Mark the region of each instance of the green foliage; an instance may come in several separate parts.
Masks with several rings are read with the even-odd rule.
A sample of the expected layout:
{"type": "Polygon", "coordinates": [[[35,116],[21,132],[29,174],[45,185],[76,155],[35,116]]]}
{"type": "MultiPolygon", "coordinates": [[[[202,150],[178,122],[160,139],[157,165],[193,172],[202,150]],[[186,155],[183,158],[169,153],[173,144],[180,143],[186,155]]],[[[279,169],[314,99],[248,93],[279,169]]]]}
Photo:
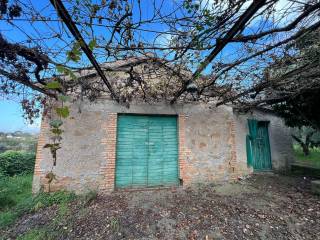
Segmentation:
{"type": "MultiPolygon", "coordinates": [[[[273,108],[278,114],[284,118],[287,125],[293,127],[309,126],[314,128],[320,130],[320,110],[319,106],[320,98],[320,88],[314,83],[315,87],[311,88],[303,89],[303,86],[299,87],[303,90],[296,92],[299,93],[288,98],[283,102],[279,104],[275,104],[273,108]]],[[[308,33],[287,46],[287,50],[289,50],[297,53],[297,55],[293,58],[286,60],[286,57],[283,57],[284,67],[290,67],[291,72],[292,71],[304,65],[309,66],[315,66],[314,69],[319,68],[320,58],[320,29],[308,33]]],[[[311,70],[308,69],[307,75],[305,71],[300,72],[298,71],[300,78],[305,78],[302,76],[307,76],[311,73],[310,81],[314,81],[316,83],[318,76],[316,72],[312,74],[311,70]]]]}
{"type": "Polygon", "coordinates": [[[17,238],[17,240],[49,240],[62,239],[61,237],[61,233],[62,232],[58,231],[50,226],[46,226],[46,227],[32,229],[22,235],[17,238]]]}
{"type": "Polygon", "coordinates": [[[15,213],[16,212],[11,211],[7,211],[5,212],[0,212],[0,229],[11,224],[16,220],[17,216],[15,213]]]}
{"type": "Polygon", "coordinates": [[[0,154],[0,171],[3,175],[10,176],[29,173],[33,172],[35,160],[35,155],[36,154],[32,153],[13,151],[7,151],[5,152],[0,154]]]}
{"type": "Polygon", "coordinates": [[[54,204],[58,204],[67,203],[75,200],[76,199],[76,195],[74,193],[65,191],[57,191],[59,192],[47,193],[40,193],[36,196],[34,197],[33,202],[36,203],[40,202],[46,207],[50,206],[54,204]]]}
{"type": "Polygon", "coordinates": [[[1,133],[0,131],[0,153],[2,153],[9,150],[20,151],[35,152],[36,150],[37,140],[37,136],[26,133],[19,132],[9,133],[1,133]]]}
{"type": "Polygon", "coordinates": [[[46,88],[51,89],[61,89],[62,86],[61,85],[58,81],[53,81],[51,82],[50,82],[46,84],[46,88]]]}
{"type": "Polygon", "coordinates": [[[119,219],[115,217],[114,217],[110,219],[110,226],[112,230],[112,231],[117,232],[121,231],[120,230],[120,226],[121,228],[120,224],[119,219]]]}
{"type": "Polygon", "coordinates": [[[71,61],[77,62],[81,59],[81,55],[82,55],[80,42],[75,42],[73,45],[72,49],[71,50],[67,52],[67,59],[68,61],[73,60],[71,61]]]}
{"type": "Polygon", "coordinates": [[[60,73],[64,73],[65,69],[65,67],[61,65],[56,65],[56,70],[60,73]]]}
{"type": "Polygon", "coordinates": [[[96,39],[93,39],[89,42],[88,47],[89,47],[91,51],[93,51],[97,44],[96,39]]]}
{"type": "Polygon", "coordinates": [[[78,79],[77,78],[73,72],[69,69],[61,65],[56,65],[56,68],[58,72],[70,77],[70,78],[76,80],[74,79],[78,79]]]}
{"type": "Polygon", "coordinates": [[[37,195],[33,197],[31,193],[32,183],[32,175],[28,175],[24,176],[6,177],[0,179],[0,229],[11,224],[19,217],[26,213],[39,211],[40,209],[54,205],[62,205],[61,212],[67,211],[67,204],[75,200],[77,196],[71,192],[62,191],[51,193],[44,193],[42,192],[37,195]]]}
{"type": "Polygon", "coordinates": [[[0,228],[8,225],[15,221],[21,211],[21,208],[25,208],[28,204],[29,199],[31,199],[32,175],[26,175],[24,176],[4,177],[0,178],[0,228]],[[20,206],[14,210],[10,210],[11,208],[15,208],[16,206],[20,206]]]}
{"type": "Polygon", "coordinates": [[[317,129],[320,129],[320,110],[319,106],[320,98],[320,89],[309,89],[300,94],[295,96],[288,99],[284,102],[279,104],[274,105],[273,108],[281,117],[283,117],[287,125],[291,127],[295,127],[310,126],[317,129]]]}
{"type": "Polygon", "coordinates": [[[63,122],[61,120],[57,119],[50,121],[50,126],[56,128],[60,128],[58,127],[62,126],[63,122]]]}
{"type": "Polygon", "coordinates": [[[18,237],[17,240],[42,240],[47,239],[45,240],[54,239],[43,229],[33,229],[27,232],[27,233],[23,235],[18,237]]]}
{"type": "Polygon", "coordinates": [[[302,126],[304,127],[298,128],[294,128],[292,129],[292,133],[300,138],[304,137],[309,134],[311,134],[311,141],[315,143],[320,141],[320,132],[310,127],[302,126]]]}
{"type": "Polygon", "coordinates": [[[65,107],[57,108],[56,107],[56,112],[58,115],[59,116],[63,118],[67,118],[69,115],[69,109],[66,105],[65,107]]]}
{"type": "Polygon", "coordinates": [[[27,197],[31,196],[29,191],[31,188],[32,176],[30,175],[25,175],[25,176],[3,177],[0,181],[0,210],[5,208],[8,207],[16,205],[18,202],[27,197]]]}
{"type": "Polygon", "coordinates": [[[301,147],[302,146],[296,145],[293,146],[296,160],[299,162],[310,165],[315,167],[320,168],[320,148],[318,147],[310,148],[310,154],[307,156],[305,156],[301,147]]]}

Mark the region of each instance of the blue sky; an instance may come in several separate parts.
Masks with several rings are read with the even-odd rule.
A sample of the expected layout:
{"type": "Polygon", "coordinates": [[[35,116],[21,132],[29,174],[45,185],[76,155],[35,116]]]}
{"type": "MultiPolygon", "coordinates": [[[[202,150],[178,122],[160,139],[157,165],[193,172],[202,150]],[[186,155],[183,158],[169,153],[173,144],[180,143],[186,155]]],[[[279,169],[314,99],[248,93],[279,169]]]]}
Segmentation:
{"type": "Polygon", "coordinates": [[[0,99],[0,132],[6,132],[23,131],[32,133],[36,133],[39,132],[40,119],[36,119],[34,124],[31,125],[26,122],[22,116],[22,111],[20,103],[10,100],[0,99]]]}
{"type": "MultiPolygon", "coordinates": [[[[24,118],[21,106],[18,100],[16,101],[6,99],[0,97],[0,131],[3,132],[24,131],[31,132],[39,132],[40,119],[36,119],[33,125],[28,124],[24,118]]],[[[7,24],[3,21],[0,21],[0,33],[4,35],[9,41],[22,43],[28,45],[25,34],[21,34],[20,30],[7,24]]],[[[22,21],[17,21],[15,24],[26,31],[28,35],[36,38],[40,34],[38,33],[45,34],[48,33],[47,26],[40,22],[34,22],[31,26],[28,22],[22,21]]],[[[54,19],[58,18],[55,11],[48,1],[44,1],[30,0],[36,9],[40,11],[44,15],[50,16],[54,19]]],[[[75,39],[66,37],[64,30],[62,32],[64,39],[67,39],[67,43],[60,43],[55,40],[38,41],[40,46],[49,48],[54,45],[58,45],[61,47],[67,47],[68,43],[71,43],[75,40],[75,39]]],[[[54,58],[57,62],[65,60],[65,55],[63,54],[54,58]]],[[[142,37],[151,39],[154,37],[152,34],[144,33],[142,37]]],[[[54,23],[50,23],[51,27],[55,29],[59,29],[59,24],[52,22],[54,23]]],[[[83,65],[89,63],[85,57],[81,61],[83,65]]],[[[144,1],[144,8],[149,9],[148,1],[144,1]]],[[[105,29],[95,29],[97,33],[101,33],[102,30],[105,31],[105,29]]],[[[171,9],[171,4],[166,4],[165,8],[171,9]]],[[[144,11],[144,14],[149,15],[149,11],[144,11]]],[[[151,26],[156,29],[160,26],[151,26]]],[[[23,1],[28,5],[28,0],[23,1]]],[[[170,0],[166,3],[172,2],[170,0]]],[[[139,11],[136,8],[135,11],[139,11]]]]}
{"type": "MultiPolygon", "coordinates": [[[[22,116],[22,110],[18,100],[17,102],[0,98],[0,131],[10,132],[19,130],[31,132],[35,132],[39,131],[40,120],[38,118],[33,125],[27,123],[22,116]]],[[[25,36],[16,29],[0,21],[0,32],[4,35],[11,41],[23,42],[24,44],[28,43],[25,40],[25,36]]],[[[31,26],[26,24],[26,22],[21,21],[16,24],[27,31],[31,36],[39,36],[39,33],[47,35],[47,27],[40,22],[34,22],[31,26]]],[[[53,18],[57,18],[55,12],[48,2],[50,1],[44,1],[30,0],[36,7],[39,10],[45,15],[51,16],[53,18]]],[[[41,46],[50,48],[53,45],[57,45],[68,48],[68,44],[72,43],[75,39],[71,38],[63,37],[67,39],[67,43],[57,43],[56,39],[54,40],[38,41],[41,46]]],[[[221,52],[221,57],[231,59],[232,61],[233,55],[229,53],[234,53],[237,45],[235,44],[230,44],[221,52]]],[[[146,40],[154,39],[154,34],[143,32],[140,36],[146,40]]],[[[143,6],[145,17],[149,16],[149,9],[148,1],[141,1],[145,4],[143,6]]],[[[158,24],[151,24],[148,28],[165,30],[162,25],[157,23],[158,24]]],[[[171,11],[171,0],[167,0],[164,6],[165,11],[171,11]]],[[[57,62],[65,60],[65,54],[54,57],[57,62]]],[[[51,23],[51,27],[59,30],[59,25],[56,23],[51,23]]],[[[105,28],[101,29],[95,29],[98,34],[106,31],[105,28]]],[[[81,61],[83,65],[89,63],[85,57],[81,61]]],[[[287,0],[280,0],[278,5],[283,5],[287,0]]],[[[62,35],[66,34],[63,30],[62,35]]],[[[134,11],[138,11],[136,8],[134,11]]]]}

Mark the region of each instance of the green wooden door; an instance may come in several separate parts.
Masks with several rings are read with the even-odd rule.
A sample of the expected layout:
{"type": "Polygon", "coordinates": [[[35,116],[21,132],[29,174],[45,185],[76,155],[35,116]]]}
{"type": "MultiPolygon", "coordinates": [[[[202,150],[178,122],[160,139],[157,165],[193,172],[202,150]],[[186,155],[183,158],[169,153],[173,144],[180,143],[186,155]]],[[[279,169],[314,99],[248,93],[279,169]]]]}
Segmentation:
{"type": "Polygon", "coordinates": [[[247,147],[248,161],[249,165],[252,165],[253,169],[256,171],[272,170],[272,166],[270,148],[269,138],[268,131],[268,122],[263,121],[249,120],[249,135],[247,138],[247,147]]]}
{"type": "Polygon", "coordinates": [[[157,116],[135,115],[119,115],[118,119],[117,142],[116,167],[116,188],[164,186],[178,184],[178,153],[177,130],[177,119],[173,116],[157,116]]]}

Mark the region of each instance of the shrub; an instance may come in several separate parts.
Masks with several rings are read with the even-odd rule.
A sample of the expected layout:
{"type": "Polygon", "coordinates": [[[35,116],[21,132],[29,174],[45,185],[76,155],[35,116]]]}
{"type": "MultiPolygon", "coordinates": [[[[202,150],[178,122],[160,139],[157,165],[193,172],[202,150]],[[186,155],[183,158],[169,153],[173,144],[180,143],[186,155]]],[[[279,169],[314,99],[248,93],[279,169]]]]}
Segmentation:
{"type": "Polygon", "coordinates": [[[23,174],[32,173],[34,168],[35,158],[35,154],[33,153],[14,151],[6,151],[5,153],[1,153],[0,156],[0,176],[3,175],[11,176],[23,174]]]}

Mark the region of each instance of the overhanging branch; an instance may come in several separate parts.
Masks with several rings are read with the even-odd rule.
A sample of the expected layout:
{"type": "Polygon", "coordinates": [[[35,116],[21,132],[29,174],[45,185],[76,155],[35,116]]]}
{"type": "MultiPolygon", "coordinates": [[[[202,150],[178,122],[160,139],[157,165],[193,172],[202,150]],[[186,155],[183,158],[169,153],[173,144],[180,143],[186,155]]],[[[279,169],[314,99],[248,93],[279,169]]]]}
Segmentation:
{"type": "Polygon", "coordinates": [[[251,18],[266,2],[266,0],[257,0],[252,3],[244,13],[240,17],[235,23],[231,29],[227,32],[224,38],[218,41],[215,47],[202,63],[200,63],[199,66],[193,74],[191,78],[187,81],[185,83],[178,93],[177,93],[171,101],[171,105],[172,104],[186,91],[187,87],[187,85],[191,83],[194,79],[198,77],[201,73],[213,60],[219,53],[231,40],[236,34],[242,31],[245,25],[251,18]]]}
{"type": "Polygon", "coordinates": [[[79,31],[68,12],[61,1],[62,0],[50,0],[51,3],[54,7],[63,21],[66,25],[71,33],[76,39],[80,44],[81,49],[82,49],[100,76],[110,92],[111,96],[118,102],[119,102],[119,98],[118,97],[113,90],[112,86],[111,85],[100,67],[94,56],[92,52],[88,46],[85,42],[79,31]]]}

